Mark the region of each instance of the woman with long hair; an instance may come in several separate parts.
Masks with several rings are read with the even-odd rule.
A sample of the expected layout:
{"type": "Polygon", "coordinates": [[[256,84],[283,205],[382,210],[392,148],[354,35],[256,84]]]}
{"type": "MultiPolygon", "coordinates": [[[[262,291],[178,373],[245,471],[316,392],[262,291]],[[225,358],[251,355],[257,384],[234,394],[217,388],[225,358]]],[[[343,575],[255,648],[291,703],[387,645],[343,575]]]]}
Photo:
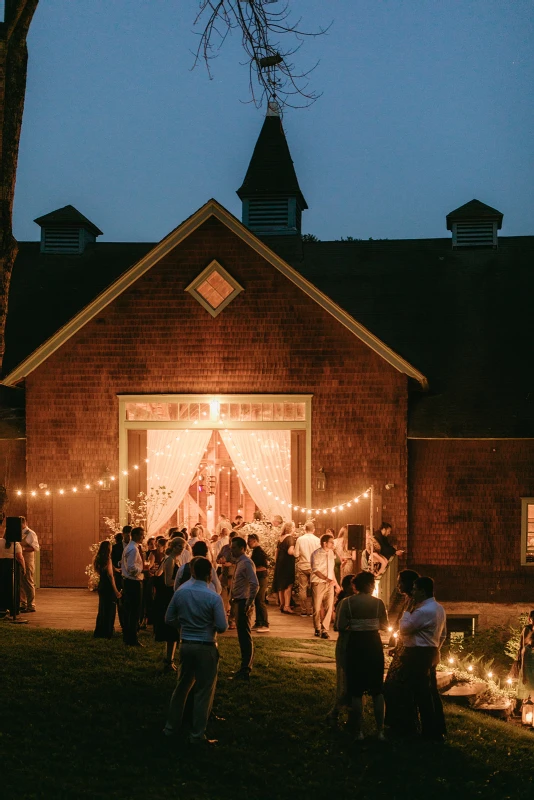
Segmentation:
{"type": "Polygon", "coordinates": [[[295,558],[294,554],[296,541],[295,532],[295,523],[291,521],[283,524],[281,531],[276,553],[276,560],[273,581],[273,591],[278,593],[280,609],[281,613],[294,614],[290,606],[292,589],[295,582],[295,558]]]}
{"type": "MultiPolygon", "coordinates": [[[[384,686],[384,693],[386,705],[385,724],[392,730],[400,735],[413,734],[418,731],[418,716],[414,698],[412,696],[402,660],[403,645],[397,630],[397,636],[392,637],[394,642],[393,657],[389,667],[384,686]]],[[[398,574],[397,589],[403,598],[403,604],[397,619],[400,619],[405,611],[411,611],[414,606],[412,592],[415,580],[420,576],[415,570],[405,569],[398,574]]]]}
{"type": "Polygon", "coordinates": [[[94,570],[99,576],[98,592],[99,600],[98,611],[94,633],[94,638],[107,638],[113,638],[115,618],[117,609],[117,602],[121,596],[121,592],[117,588],[115,580],[111,556],[111,544],[110,540],[104,540],[100,544],[93,561],[94,570]]]}
{"type": "Polygon", "coordinates": [[[164,662],[164,672],[176,671],[177,667],[174,660],[177,643],[179,639],[179,630],[166,624],[165,619],[166,611],[174,593],[174,579],[178,564],[186,546],[185,540],[180,537],[176,537],[168,542],[165,552],[165,557],[160,563],[153,580],[155,591],[153,610],[154,641],[167,643],[164,662]]]}
{"type": "Polygon", "coordinates": [[[349,722],[353,728],[358,741],[364,738],[362,729],[363,715],[363,694],[366,692],[372,696],[377,731],[379,740],[384,740],[384,703],[383,688],[384,654],[379,630],[387,630],[388,622],[387,612],[382,600],[373,596],[375,585],[375,578],[370,572],[360,572],[352,581],[356,594],[343,599],[336,618],[339,632],[349,631],[345,659],[347,695],[351,701],[351,709],[349,713],[349,722]]]}
{"type": "Polygon", "coordinates": [[[534,700],[534,610],[531,609],[527,623],[522,632],[518,654],[516,661],[514,665],[517,674],[518,682],[517,696],[524,702],[530,698],[534,700]]]}

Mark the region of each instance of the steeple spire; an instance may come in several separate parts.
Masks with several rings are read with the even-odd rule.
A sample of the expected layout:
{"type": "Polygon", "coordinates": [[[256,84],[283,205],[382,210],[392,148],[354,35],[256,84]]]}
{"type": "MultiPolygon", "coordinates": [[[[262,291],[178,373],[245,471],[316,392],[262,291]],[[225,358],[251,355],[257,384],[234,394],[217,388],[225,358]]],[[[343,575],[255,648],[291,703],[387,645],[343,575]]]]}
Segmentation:
{"type": "Polygon", "coordinates": [[[276,234],[301,234],[301,212],[308,207],[300,188],[283,128],[278,105],[275,101],[270,101],[265,119],[261,130],[243,183],[237,193],[243,204],[242,220],[255,233],[263,235],[276,234]]]}

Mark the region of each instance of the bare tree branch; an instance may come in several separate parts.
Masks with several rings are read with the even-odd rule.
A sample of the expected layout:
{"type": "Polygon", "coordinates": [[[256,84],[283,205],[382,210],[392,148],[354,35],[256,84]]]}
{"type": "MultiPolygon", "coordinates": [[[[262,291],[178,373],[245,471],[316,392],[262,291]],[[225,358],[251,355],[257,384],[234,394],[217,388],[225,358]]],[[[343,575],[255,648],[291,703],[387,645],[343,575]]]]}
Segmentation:
{"type": "Polygon", "coordinates": [[[293,57],[301,47],[305,39],[324,35],[329,28],[313,31],[306,31],[301,28],[301,18],[292,23],[289,0],[279,10],[272,8],[276,0],[200,0],[200,9],[194,24],[202,26],[194,66],[204,62],[211,78],[211,61],[217,56],[229,34],[236,30],[241,36],[241,44],[246,56],[249,69],[249,87],[251,99],[257,107],[264,105],[266,100],[276,100],[280,106],[300,107],[308,106],[321,95],[310,88],[308,77],[318,64],[305,71],[299,71],[293,61],[293,57]]]}

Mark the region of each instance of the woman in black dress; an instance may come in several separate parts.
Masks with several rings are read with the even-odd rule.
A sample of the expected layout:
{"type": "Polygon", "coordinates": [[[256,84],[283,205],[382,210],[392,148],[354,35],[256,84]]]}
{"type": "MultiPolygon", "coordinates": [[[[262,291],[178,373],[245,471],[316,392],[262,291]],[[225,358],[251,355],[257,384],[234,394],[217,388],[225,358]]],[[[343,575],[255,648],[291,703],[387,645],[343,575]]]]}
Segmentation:
{"type": "MultiPolygon", "coordinates": [[[[409,687],[409,683],[402,661],[402,655],[404,647],[398,635],[395,639],[395,647],[384,685],[384,693],[386,706],[385,723],[391,730],[400,735],[416,734],[418,730],[418,715],[415,700],[409,687]]],[[[405,611],[412,610],[414,603],[411,595],[415,579],[419,577],[418,573],[412,570],[404,570],[399,573],[397,583],[397,589],[404,599],[403,605],[399,614],[399,620],[405,611]]]]}
{"type": "Polygon", "coordinates": [[[280,538],[277,546],[275,567],[273,581],[273,591],[278,593],[280,609],[281,613],[285,613],[292,614],[293,612],[290,607],[292,588],[295,582],[295,558],[294,554],[296,539],[294,534],[296,525],[292,522],[286,522],[282,527],[280,533],[280,538]]]}
{"type": "Polygon", "coordinates": [[[363,718],[363,695],[366,691],[372,696],[376,723],[379,740],[384,740],[384,703],[383,688],[384,656],[382,643],[379,630],[387,630],[388,622],[387,612],[382,600],[373,596],[375,585],[375,578],[370,572],[361,572],[352,580],[356,594],[343,600],[337,618],[338,631],[349,631],[346,649],[346,672],[347,694],[351,701],[351,710],[349,714],[349,721],[355,730],[356,740],[363,740],[362,722],[363,718]]]}
{"type": "Polygon", "coordinates": [[[95,572],[99,575],[98,593],[99,599],[99,605],[94,634],[94,638],[106,638],[111,639],[113,635],[115,618],[117,609],[117,601],[121,596],[115,582],[114,574],[111,556],[111,544],[110,540],[104,540],[100,544],[93,563],[95,572]]]}

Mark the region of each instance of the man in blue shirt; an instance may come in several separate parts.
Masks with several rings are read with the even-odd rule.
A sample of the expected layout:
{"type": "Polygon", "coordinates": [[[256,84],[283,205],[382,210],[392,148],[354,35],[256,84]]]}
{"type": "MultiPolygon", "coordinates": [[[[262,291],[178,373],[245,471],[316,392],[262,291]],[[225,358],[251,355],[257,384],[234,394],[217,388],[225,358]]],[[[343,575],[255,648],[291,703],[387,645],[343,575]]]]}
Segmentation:
{"type": "Polygon", "coordinates": [[[168,607],[165,618],[166,624],[181,629],[180,664],[177,684],[171,700],[164,732],[169,737],[181,727],[186,702],[191,690],[195,686],[193,705],[192,725],[189,740],[192,744],[205,743],[214,744],[216,740],[207,740],[205,732],[212,705],[216,687],[219,655],[217,645],[217,633],[225,632],[228,626],[223,604],[220,596],[208,588],[212,567],[210,561],[203,557],[195,557],[190,563],[192,577],[176,591],[168,607]]]}

